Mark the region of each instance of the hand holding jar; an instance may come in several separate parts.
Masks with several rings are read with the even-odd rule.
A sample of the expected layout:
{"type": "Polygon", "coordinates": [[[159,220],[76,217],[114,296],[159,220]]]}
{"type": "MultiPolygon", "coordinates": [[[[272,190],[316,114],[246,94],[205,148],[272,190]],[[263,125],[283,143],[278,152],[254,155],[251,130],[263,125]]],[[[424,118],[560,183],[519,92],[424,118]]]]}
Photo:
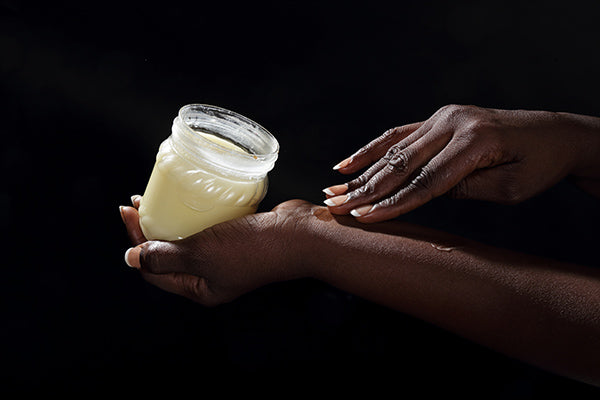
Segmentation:
{"type": "Polygon", "coordinates": [[[221,223],[180,240],[171,241],[155,240],[148,241],[140,228],[138,209],[142,196],[133,196],[133,207],[121,206],[121,215],[132,243],[134,247],[126,252],[125,259],[128,265],[139,270],[146,281],[166,291],[180,295],[207,306],[213,306],[230,301],[245,293],[269,283],[307,276],[305,259],[300,254],[309,250],[305,228],[312,218],[312,210],[318,208],[304,201],[294,200],[283,203],[269,212],[248,215],[221,223]]]}

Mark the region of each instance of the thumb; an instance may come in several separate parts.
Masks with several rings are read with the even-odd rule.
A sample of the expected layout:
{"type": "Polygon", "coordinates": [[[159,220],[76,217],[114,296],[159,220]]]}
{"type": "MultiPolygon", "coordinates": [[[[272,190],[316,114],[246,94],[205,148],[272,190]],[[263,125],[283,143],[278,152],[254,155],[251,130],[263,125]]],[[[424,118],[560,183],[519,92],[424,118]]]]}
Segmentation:
{"type": "Polygon", "coordinates": [[[189,267],[187,252],[183,251],[182,247],[177,241],[173,242],[165,241],[148,241],[129,249],[125,252],[125,261],[128,266],[147,272],[155,274],[163,274],[175,272],[188,272],[189,267]]]}

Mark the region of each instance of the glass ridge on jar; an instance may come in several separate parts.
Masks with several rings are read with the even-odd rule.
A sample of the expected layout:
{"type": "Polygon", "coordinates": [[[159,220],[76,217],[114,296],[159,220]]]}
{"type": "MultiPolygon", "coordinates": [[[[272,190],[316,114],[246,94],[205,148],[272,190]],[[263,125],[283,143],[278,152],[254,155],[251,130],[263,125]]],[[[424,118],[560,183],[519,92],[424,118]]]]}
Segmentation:
{"type": "Polygon", "coordinates": [[[184,238],[221,222],[254,213],[266,194],[268,183],[267,173],[273,168],[278,156],[279,145],[276,139],[263,127],[251,120],[234,112],[219,107],[202,104],[192,104],[182,107],[173,122],[171,135],[159,146],[154,167],[139,207],[141,229],[148,240],[174,240],[184,238]]]}

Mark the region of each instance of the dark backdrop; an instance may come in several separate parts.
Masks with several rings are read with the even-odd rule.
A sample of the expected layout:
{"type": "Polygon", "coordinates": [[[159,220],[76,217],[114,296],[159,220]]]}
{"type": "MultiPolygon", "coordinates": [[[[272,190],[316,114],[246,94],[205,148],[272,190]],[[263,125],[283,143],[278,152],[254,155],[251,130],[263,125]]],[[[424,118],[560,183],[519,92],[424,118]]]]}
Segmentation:
{"type": "MultiPolygon", "coordinates": [[[[311,1],[256,3],[240,2],[45,2],[2,0],[0,8],[0,63],[2,100],[0,214],[2,226],[1,329],[2,390],[92,391],[150,393],[163,389],[192,388],[199,397],[214,384],[224,391],[252,388],[260,393],[349,394],[366,387],[376,398],[384,389],[397,396],[441,390],[451,394],[473,393],[482,398],[538,398],[567,392],[573,399],[599,394],[590,387],[534,368],[464,340],[428,324],[309,279],[275,284],[248,294],[230,304],[208,309],[149,285],[123,263],[123,254],[129,244],[117,210],[133,194],[143,192],[159,143],[169,135],[172,120],[182,105],[198,102],[222,106],[244,114],[268,128],[278,139],[282,149],[261,211],[293,197],[322,202],[321,188],[344,181],[330,167],[388,128],[425,119],[444,104],[457,103],[502,108],[541,109],[600,115],[600,34],[598,1],[431,1],[363,2],[311,1]]],[[[512,207],[469,201],[436,200],[402,219],[458,233],[487,243],[589,265],[597,265],[598,203],[564,181],[544,194],[512,207]]]]}

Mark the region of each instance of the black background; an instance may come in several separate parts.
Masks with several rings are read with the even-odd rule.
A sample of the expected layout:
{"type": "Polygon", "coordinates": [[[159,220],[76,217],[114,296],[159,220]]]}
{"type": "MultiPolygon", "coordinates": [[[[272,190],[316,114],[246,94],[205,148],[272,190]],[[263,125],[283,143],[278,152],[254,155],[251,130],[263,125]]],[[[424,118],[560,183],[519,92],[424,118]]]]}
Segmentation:
{"type": "MultiPolygon", "coordinates": [[[[221,395],[238,389],[263,394],[347,395],[366,388],[373,397],[419,393],[474,394],[483,398],[540,398],[564,393],[575,399],[599,394],[591,387],[532,367],[469,342],[423,322],[308,279],[271,285],[241,297],[232,303],[208,309],[147,284],[122,261],[129,244],[118,211],[119,204],[129,204],[130,195],[143,192],[159,143],[170,134],[171,123],[181,105],[204,102],[228,108],[250,117],[270,130],[281,142],[280,158],[270,176],[270,190],[259,210],[267,210],[285,199],[302,198],[320,204],[324,187],[345,181],[330,168],[390,127],[425,119],[443,105],[454,103],[500,108],[544,109],[600,116],[600,1],[410,2],[202,2],[35,2],[0,0],[0,88],[2,95],[0,218],[2,224],[1,329],[2,391],[141,393],[185,389],[190,395],[205,396],[207,387],[219,387],[221,395]]],[[[564,181],[547,192],[515,207],[441,198],[401,218],[463,235],[491,244],[593,266],[597,265],[598,202],[564,181]]]]}

